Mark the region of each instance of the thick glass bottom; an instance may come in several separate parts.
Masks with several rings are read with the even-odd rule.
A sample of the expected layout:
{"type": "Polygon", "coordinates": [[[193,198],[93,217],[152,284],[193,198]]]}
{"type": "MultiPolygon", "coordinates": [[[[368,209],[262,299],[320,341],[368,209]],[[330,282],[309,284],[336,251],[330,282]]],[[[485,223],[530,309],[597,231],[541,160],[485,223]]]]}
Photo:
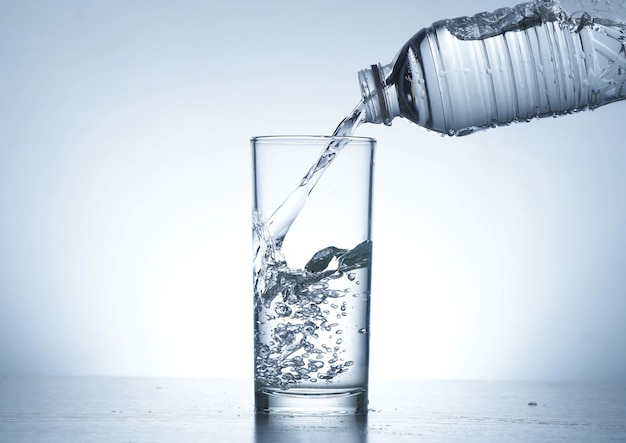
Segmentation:
{"type": "Polygon", "coordinates": [[[303,389],[293,388],[286,390],[258,387],[255,390],[255,412],[263,414],[298,415],[350,415],[367,413],[368,408],[368,393],[366,387],[359,388],[327,389],[303,389]]]}

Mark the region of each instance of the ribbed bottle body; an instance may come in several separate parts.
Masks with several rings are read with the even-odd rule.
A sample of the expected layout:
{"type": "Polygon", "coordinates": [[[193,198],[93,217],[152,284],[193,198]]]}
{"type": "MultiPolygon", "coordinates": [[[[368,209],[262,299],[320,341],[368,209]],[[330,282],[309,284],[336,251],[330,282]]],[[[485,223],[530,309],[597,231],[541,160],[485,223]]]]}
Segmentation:
{"type": "Polygon", "coordinates": [[[439,22],[417,33],[399,53],[386,86],[397,89],[400,114],[421,126],[443,133],[462,135],[476,130],[539,117],[564,114],[595,107],[626,98],[626,30],[622,24],[593,20],[584,13],[574,17],[552,10],[538,10],[534,2],[477,16],[439,22]]]}

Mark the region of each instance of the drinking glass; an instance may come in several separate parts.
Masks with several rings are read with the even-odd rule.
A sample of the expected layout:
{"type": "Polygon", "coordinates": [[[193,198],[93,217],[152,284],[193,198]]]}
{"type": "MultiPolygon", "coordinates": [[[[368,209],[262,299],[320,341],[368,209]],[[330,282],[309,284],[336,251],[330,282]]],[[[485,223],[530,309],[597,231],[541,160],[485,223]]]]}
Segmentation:
{"type": "Polygon", "coordinates": [[[308,136],[266,136],[251,138],[253,161],[253,248],[255,409],[259,413],[299,415],[367,413],[369,356],[370,312],[372,185],[375,139],[362,137],[308,136]]]}

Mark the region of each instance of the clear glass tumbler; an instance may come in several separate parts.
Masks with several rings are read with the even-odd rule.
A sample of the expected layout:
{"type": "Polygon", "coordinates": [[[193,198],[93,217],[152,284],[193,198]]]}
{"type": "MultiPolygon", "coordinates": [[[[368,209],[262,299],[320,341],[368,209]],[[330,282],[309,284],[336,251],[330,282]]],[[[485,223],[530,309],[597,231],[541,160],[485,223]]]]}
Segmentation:
{"type": "Polygon", "coordinates": [[[253,223],[255,408],[257,412],[295,415],[354,414],[367,412],[370,315],[372,180],[375,139],[360,137],[309,136],[268,136],[252,138],[254,180],[253,223]]]}

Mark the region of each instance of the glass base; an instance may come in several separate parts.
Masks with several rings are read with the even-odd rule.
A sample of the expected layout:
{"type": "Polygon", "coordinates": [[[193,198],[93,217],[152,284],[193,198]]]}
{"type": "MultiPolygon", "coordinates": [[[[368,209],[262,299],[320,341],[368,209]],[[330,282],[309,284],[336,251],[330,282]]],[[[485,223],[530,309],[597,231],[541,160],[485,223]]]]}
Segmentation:
{"type": "Polygon", "coordinates": [[[350,415],[367,413],[368,407],[368,396],[367,388],[319,389],[303,389],[293,388],[286,390],[260,387],[255,389],[255,412],[263,414],[296,415],[350,415]]]}

